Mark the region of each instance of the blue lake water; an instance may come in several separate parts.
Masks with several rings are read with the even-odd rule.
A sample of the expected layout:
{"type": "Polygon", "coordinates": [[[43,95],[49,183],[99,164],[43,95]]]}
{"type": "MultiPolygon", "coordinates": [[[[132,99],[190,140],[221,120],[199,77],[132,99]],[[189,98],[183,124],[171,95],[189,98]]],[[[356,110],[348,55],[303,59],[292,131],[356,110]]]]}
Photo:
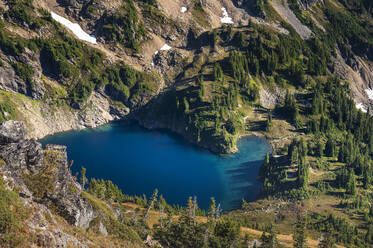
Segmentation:
{"type": "Polygon", "coordinates": [[[67,146],[69,159],[74,161],[71,172],[76,173],[82,167],[86,167],[88,178],[110,179],[121,188],[124,193],[131,195],[140,195],[145,194],[149,197],[156,187],[169,204],[185,205],[189,196],[197,196],[198,203],[201,208],[208,209],[210,197],[214,197],[224,210],[240,207],[243,198],[248,201],[255,199],[262,185],[257,181],[258,171],[264,159],[266,153],[271,151],[271,146],[262,139],[255,137],[245,137],[238,142],[239,152],[235,154],[226,156],[219,156],[190,144],[180,137],[163,130],[151,131],[147,130],[135,124],[125,124],[118,121],[98,128],[79,131],[72,131],[49,136],[40,141],[44,144],[59,144],[67,146]]]}

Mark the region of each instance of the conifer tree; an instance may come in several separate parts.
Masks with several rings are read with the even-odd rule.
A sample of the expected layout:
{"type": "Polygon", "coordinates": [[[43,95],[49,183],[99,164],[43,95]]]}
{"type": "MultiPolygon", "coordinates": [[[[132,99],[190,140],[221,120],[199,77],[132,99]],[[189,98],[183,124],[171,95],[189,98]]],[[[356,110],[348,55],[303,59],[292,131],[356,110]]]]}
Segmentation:
{"type": "Polygon", "coordinates": [[[269,129],[271,129],[273,125],[272,120],[272,114],[270,113],[267,114],[266,126],[266,130],[267,132],[271,130],[269,129]]]}
{"type": "Polygon", "coordinates": [[[162,228],[164,227],[163,220],[164,210],[166,206],[167,205],[165,200],[163,196],[164,195],[160,195],[158,202],[159,212],[159,219],[160,227],[162,228]]]}
{"type": "Polygon", "coordinates": [[[278,242],[275,228],[273,224],[271,224],[269,228],[268,234],[267,236],[266,232],[263,232],[261,238],[262,243],[261,247],[268,248],[275,248],[279,247],[279,242],[278,242]]]}
{"type": "Polygon", "coordinates": [[[215,228],[216,222],[216,204],[215,199],[214,197],[211,197],[210,201],[211,200],[209,209],[208,214],[208,221],[213,228],[215,228]]]}
{"type": "Polygon", "coordinates": [[[325,155],[329,157],[334,157],[336,154],[336,145],[334,139],[330,136],[329,135],[327,142],[325,146],[325,155]]]}
{"type": "Polygon", "coordinates": [[[350,169],[350,172],[348,177],[348,181],[346,185],[346,193],[353,195],[357,194],[356,193],[356,181],[355,174],[353,169],[350,169]]]}
{"type": "Polygon", "coordinates": [[[80,182],[83,190],[85,189],[85,185],[87,184],[88,180],[86,176],[86,168],[82,167],[81,172],[80,182]]]}
{"type": "Polygon", "coordinates": [[[307,238],[306,237],[306,228],[307,222],[306,217],[304,217],[298,216],[297,225],[296,223],[295,231],[293,236],[294,242],[294,248],[306,248],[308,247],[306,243],[307,238]]]}
{"type": "Polygon", "coordinates": [[[150,211],[153,207],[156,200],[157,200],[158,194],[158,189],[155,189],[153,193],[145,213],[143,218],[143,222],[145,222],[147,219],[150,211]]]}
{"type": "Polygon", "coordinates": [[[370,224],[368,228],[368,230],[365,236],[365,241],[368,243],[373,243],[373,224],[370,224]]]}

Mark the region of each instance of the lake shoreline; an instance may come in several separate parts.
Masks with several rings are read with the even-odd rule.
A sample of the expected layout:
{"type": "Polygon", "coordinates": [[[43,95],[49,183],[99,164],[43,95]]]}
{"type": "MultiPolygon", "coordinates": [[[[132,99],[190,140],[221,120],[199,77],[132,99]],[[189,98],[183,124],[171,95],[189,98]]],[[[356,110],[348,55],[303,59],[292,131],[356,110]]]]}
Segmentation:
{"type": "Polygon", "coordinates": [[[66,145],[70,157],[74,162],[72,169],[73,173],[79,172],[81,167],[86,167],[88,178],[99,178],[111,180],[121,188],[124,193],[131,195],[149,195],[156,188],[163,192],[167,200],[172,204],[185,205],[188,197],[196,194],[200,200],[201,206],[208,208],[210,197],[214,196],[223,203],[225,211],[239,208],[242,199],[249,201],[255,200],[262,184],[257,181],[258,170],[266,154],[272,148],[266,140],[260,137],[248,135],[241,137],[238,143],[241,152],[220,156],[189,142],[180,135],[169,130],[149,130],[135,122],[119,121],[111,123],[106,127],[65,132],[40,140],[44,144],[53,144],[66,145]]]}

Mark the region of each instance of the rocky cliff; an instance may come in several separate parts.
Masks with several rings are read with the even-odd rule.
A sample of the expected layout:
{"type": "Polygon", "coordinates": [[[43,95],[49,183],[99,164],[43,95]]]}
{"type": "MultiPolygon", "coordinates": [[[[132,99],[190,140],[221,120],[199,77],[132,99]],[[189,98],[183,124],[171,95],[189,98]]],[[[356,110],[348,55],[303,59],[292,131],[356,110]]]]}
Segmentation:
{"type": "MultiPolygon", "coordinates": [[[[0,174],[2,179],[0,183],[4,184],[6,189],[17,193],[22,204],[22,208],[27,217],[19,224],[27,233],[28,237],[23,242],[31,247],[72,247],[87,247],[91,242],[86,237],[77,235],[72,231],[75,227],[84,232],[98,225],[101,231],[97,235],[107,235],[106,224],[99,221],[93,222],[101,213],[99,209],[93,207],[90,201],[82,196],[82,187],[71,174],[70,167],[72,163],[68,161],[66,147],[57,145],[47,145],[43,148],[41,144],[33,139],[26,139],[26,131],[23,123],[16,121],[8,121],[0,124],[0,174]]],[[[2,230],[0,236],[8,234],[2,230]]],[[[133,243],[135,248],[139,244],[133,243]]]]}

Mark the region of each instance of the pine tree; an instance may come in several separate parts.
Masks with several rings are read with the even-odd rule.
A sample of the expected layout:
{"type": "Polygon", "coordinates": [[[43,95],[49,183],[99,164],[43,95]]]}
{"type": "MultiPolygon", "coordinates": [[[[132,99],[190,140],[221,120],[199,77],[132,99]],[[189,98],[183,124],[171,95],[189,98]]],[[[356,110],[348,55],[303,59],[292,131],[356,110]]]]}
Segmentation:
{"type": "Polygon", "coordinates": [[[81,170],[81,174],[80,181],[83,191],[85,188],[86,183],[87,185],[88,180],[86,176],[86,168],[83,167],[81,170]]]}
{"type": "Polygon", "coordinates": [[[215,63],[214,70],[214,79],[215,81],[219,81],[221,82],[223,81],[223,77],[224,77],[223,71],[221,67],[220,63],[216,62],[218,63],[215,63]]]}
{"type": "Polygon", "coordinates": [[[167,204],[165,199],[164,199],[163,195],[160,195],[158,202],[159,214],[159,219],[160,227],[162,228],[164,227],[163,222],[163,218],[164,210],[167,204]]]}
{"type": "Polygon", "coordinates": [[[185,98],[183,98],[184,108],[184,112],[185,114],[189,112],[189,103],[187,99],[185,98]]]}
{"type": "Polygon", "coordinates": [[[270,113],[268,113],[266,123],[266,130],[267,132],[271,130],[269,129],[271,129],[273,125],[272,120],[272,114],[270,113]]]}
{"type": "Polygon", "coordinates": [[[355,174],[353,169],[350,169],[350,172],[348,177],[348,181],[346,185],[346,193],[353,195],[357,194],[356,193],[356,181],[355,174]]]}
{"type": "Polygon", "coordinates": [[[274,248],[279,247],[279,243],[277,239],[275,228],[273,224],[271,224],[269,228],[268,235],[266,235],[266,232],[263,232],[261,238],[262,243],[261,247],[268,248],[274,248]]]}
{"type": "Polygon", "coordinates": [[[158,189],[155,189],[153,193],[147,208],[143,218],[143,222],[145,222],[147,219],[150,211],[153,207],[155,202],[157,201],[158,193],[158,189]]]}
{"type": "Polygon", "coordinates": [[[215,199],[214,197],[211,197],[210,201],[211,200],[209,209],[208,214],[208,221],[213,228],[215,228],[216,222],[216,204],[215,199]]]}
{"type": "Polygon", "coordinates": [[[368,228],[368,230],[365,237],[365,241],[368,243],[373,243],[373,224],[370,224],[368,228]]]}
{"type": "Polygon", "coordinates": [[[336,154],[336,145],[334,139],[330,136],[329,135],[325,148],[325,155],[329,157],[334,157],[336,154]]]}
{"type": "Polygon", "coordinates": [[[295,228],[294,237],[293,235],[294,243],[294,247],[297,248],[304,248],[308,247],[306,244],[306,239],[307,241],[306,234],[306,228],[307,222],[306,217],[302,217],[298,216],[298,220],[295,228]]]}

